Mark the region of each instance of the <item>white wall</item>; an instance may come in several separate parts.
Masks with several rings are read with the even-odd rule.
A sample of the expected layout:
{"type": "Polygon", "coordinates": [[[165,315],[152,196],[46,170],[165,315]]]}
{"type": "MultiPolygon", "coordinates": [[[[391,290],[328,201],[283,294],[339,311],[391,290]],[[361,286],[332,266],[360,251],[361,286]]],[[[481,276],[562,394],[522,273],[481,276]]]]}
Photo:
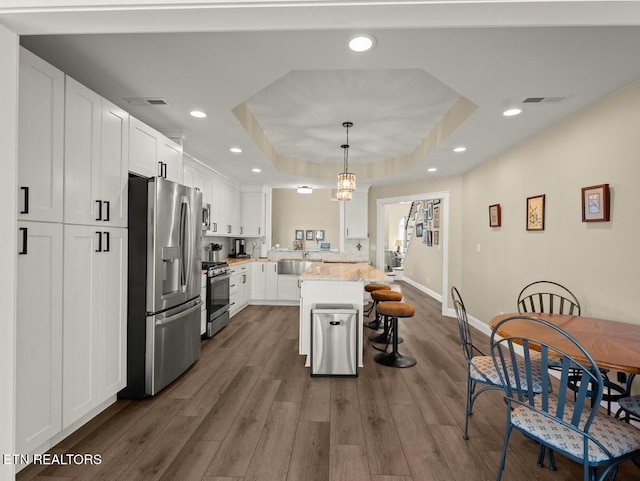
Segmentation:
{"type": "MultiPolygon", "coordinates": [[[[17,244],[16,240],[17,152],[17,102],[18,58],[18,37],[0,25],[0,57],[2,64],[0,71],[0,144],[0,158],[2,158],[2,175],[0,175],[0,190],[3,200],[0,204],[0,225],[7,226],[0,233],[0,302],[3,307],[3,314],[0,318],[0,363],[2,370],[0,393],[0,454],[14,454],[15,372],[16,266],[17,244]]],[[[0,481],[14,480],[14,466],[0,463],[0,481]]]]}

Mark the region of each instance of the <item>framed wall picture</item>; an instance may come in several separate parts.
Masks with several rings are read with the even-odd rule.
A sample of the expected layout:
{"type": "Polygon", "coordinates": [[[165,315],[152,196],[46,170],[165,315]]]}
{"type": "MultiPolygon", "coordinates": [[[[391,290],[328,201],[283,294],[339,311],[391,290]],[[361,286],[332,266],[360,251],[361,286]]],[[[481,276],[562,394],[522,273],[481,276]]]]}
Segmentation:
{"type": "Polygon", "coordinates": [[[304,240],[304,230],[295,230],[295,239],[296,241],[300,241],[304,240]]]}
{"type": "Polygon", "coordinates": [[[423,223],[418,223],[415,228],[416,236],[418,237],[422,237],[423,235],[423,230],[424,226],[423,223]]]}
{"type": "Polygon", "coordinates": [[[439,245],[439,230],[435,230],[433,233],[433,244],[435,245],[439,245]]]}
{"type": "Polygon", "coordinates": [[[314,239],[314,230],[306,230],[306,235],[305,240],[309,241],[313,241],[314,239]]]}
{"type": "Polygon", "coordinates": [[[500,204],[489,205],[489,223],[490,227],[501,227],[501,208],[500,204]]]}
{"type": "Polygon", "coordinates": [[[440,207],[436,204],[433,208],[433,228],[435,229],[439,228],[439,221],[440,217],[439,213],[440,211],[440,207]]]}
{"type": "Polygon", "coordinates": [[[433,232],[435,232],[431,230],[427,230],[426,233],[426,242],[427,246],[432,246],[433,244],[433,232]]]}
{"type": "Polygon", "coordinates": [[[589,222],[610,221],[610,200],[609,183],[582,188],[582,222],[589,222]]]}
{"type": "Polygon", "coordinates": [[[433,203],[432,201],[428,201],[426,207],[426,215],[427,220],[432,220],[433,216],[433,203]]]}
{"type": "Polygon", "coordinates": [[[316,232],[315,237],[317,241],[324,241],[325,239],[325,231],[323,230],[316,230],[316,232]]]}
{"type": "Polygon", "coordinates": [[[526,231],[544,231],[545,211],[545,194],[540,195],[527,198],[526,221],[526,231]]]}

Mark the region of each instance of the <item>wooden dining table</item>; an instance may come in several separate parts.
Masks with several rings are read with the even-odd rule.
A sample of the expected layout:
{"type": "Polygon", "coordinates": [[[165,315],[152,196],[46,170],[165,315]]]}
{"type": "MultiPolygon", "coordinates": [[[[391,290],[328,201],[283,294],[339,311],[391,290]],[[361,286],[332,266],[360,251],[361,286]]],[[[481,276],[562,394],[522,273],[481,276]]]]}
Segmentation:
{"type": "MultiPolygon", "coordinates": [[[[630,373],[640,374],[640,325],[583,316],[534,313],[509,313],[496,316],[491,320],[490,325],[492,329],[502,320],[514,316],[524,316],[540,318],[549,322],[562,329],[575,338],[593,358],[598,367],[630,373]]],[[[555,331],[550,329],[541,329],[540,324],[522,319],[518,319],[505,324],[497,329],[497,334],[503,337],[520,336],[545,342],[564,350],[580,361],[586,361],[585,357],[580,355],[573,345],[555,331]]]]}

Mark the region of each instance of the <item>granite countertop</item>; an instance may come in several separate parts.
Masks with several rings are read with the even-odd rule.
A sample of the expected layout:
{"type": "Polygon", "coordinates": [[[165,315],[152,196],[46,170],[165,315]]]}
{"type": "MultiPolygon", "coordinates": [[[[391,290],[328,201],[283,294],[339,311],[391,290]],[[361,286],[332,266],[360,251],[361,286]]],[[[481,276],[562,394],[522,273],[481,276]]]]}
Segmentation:
{"type": "Polygon", "coordinates": [[[300,277],[301,280],[320,280],[339,281],[392,282],[392,278],[389,277],[382,272],[367,264],[361,263],[357,264],[353,263],[318,263],[310,266],[300,277]]]}

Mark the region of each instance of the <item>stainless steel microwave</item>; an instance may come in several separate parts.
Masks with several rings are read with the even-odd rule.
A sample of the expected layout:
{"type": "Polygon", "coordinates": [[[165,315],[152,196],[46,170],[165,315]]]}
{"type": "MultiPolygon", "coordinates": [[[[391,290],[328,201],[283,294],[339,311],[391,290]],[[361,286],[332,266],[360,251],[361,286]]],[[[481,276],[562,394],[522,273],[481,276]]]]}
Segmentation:
{"type": "Polygon", "coordinates": [[[202,211],[202,230],[205,231],[210,231],[211,229],[211,208],[210,204],[203,204],[202,211]]]}

